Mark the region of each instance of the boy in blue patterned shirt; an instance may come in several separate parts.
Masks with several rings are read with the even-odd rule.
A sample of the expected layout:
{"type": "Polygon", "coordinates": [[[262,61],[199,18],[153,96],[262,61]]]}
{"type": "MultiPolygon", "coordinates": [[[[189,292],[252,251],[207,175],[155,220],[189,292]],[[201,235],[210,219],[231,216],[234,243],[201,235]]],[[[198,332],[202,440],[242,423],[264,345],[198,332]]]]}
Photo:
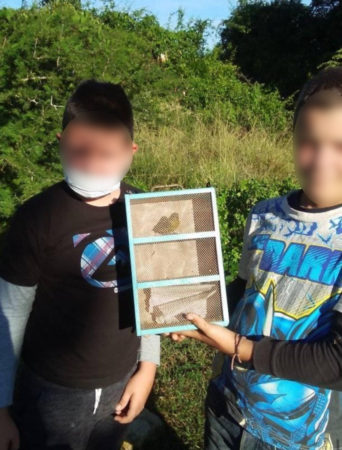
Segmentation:
{"type": "Polygon", "coordinates": [[[258,202],[249,213],[245,229],[242,255],[237,279],[229,286],[231,319],[227,329],[207,322],[199,316],[189,313],[188,317],[199,330],[171,335],[174,340],[182,340],[186,335],[213,346],[225,355],[220,373],[210,381],[206,402],[205,450],[224,449],[342,449],[342,443],[342,297],[342,66],[323,70],[305,84],[299,96],[294,116],[294,147],[295,164],[302,188],[285,195],[258,202]]]}

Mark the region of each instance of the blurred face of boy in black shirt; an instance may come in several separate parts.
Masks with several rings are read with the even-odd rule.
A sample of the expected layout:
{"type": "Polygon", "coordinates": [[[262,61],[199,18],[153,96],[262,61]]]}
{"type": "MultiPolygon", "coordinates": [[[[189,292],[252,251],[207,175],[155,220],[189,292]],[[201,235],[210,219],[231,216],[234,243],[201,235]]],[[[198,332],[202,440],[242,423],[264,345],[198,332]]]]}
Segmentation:
{"type": "MultiPolygon", "coordinates": [[[[57,137],[60,145],[60,154],[62,162],[66,168],[76,169],[84,174],[85,179],[89,175],[94,175],[106,177],[113,176],[113,179],[121,180],[128,170],[132,162],[134,153],[136,152],[138,147],[132,139],[127,129],[123,126],[102,126],[85,121],[77,120],[72,120],[61,133],[57,133],[57,137]]],[[[117,198],[119,194],[119,188],[114,191],[94,198],[87,197],[83,197],[84,201],[88,202],[95,205],[106,205],[111,198],[117,198]]]]}

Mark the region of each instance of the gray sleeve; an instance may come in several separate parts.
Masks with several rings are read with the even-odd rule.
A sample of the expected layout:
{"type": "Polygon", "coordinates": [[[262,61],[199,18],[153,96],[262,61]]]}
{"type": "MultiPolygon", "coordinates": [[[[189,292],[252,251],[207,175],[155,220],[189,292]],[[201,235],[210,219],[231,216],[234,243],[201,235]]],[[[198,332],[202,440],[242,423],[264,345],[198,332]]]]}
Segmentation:
{"type": "Polygon", "coordinates": [[[160,365],[160,335],[145,335],[141,337],[141,341],[140,348],[138,354],[138,361],[147,361],[155,363],[156,365],[160,365]]]}
{"type": "Polygon", "coordinates": [[[0,408],[8,406],[13,402],[13,390],[17,365],[22,345],[26,324],[31,311],[37,285],[31,286],[23,286],[14,284],[0,277],[0,408]]]}

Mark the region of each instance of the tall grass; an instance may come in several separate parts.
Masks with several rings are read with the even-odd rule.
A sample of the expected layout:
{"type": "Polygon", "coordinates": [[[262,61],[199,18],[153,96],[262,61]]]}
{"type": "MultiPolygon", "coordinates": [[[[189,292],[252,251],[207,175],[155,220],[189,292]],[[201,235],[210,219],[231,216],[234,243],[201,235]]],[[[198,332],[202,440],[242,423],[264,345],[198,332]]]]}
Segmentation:
{"type": "Polygon", "coordinates": [[[233,182],[249,178],[259,179],[264,178],[280,179],[293,175],[292,150],[291,133],[275,134],[256,127],[247,130],[233,126],[218,117],[209,124],[198,114],[194,115],[180,111],[173,112],[170,120],[154,128],[145,124],[138,124],[135,139],[139,146],[130,175],[130,180],[134,183],[149,189],[156,185],[164,185],[177,184],[183,187],[201,187],[209,183],[218,188],[230,186],[233,182]]]}

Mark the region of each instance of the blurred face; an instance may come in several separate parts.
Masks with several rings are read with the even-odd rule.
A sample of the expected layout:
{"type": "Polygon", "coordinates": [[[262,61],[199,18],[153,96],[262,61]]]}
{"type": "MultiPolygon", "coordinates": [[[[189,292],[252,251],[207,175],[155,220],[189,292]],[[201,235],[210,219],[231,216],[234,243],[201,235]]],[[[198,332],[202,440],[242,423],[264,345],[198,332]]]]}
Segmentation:
{"type": "Polygon", "coordinates": [[[302,107],[299,112],[294,133],[294,151],[296,170],[300,180],[303,189],[307,197],[318,206],[331,206],[337,204],[342,203],[342,104],[326,109],[312,106],[308,107],[302,107]]]}
{"type": "Polygon", "coordinates": [[[97,126],[93,124],[71,121],[67,126],[62,133],[56,134],[59,141],[61,158],[68,167],[80,170],[88,174],[99,175],[116,175],[127,171],[132,162],[133,155],[137,149],[137,145],[133,142],[127,130],[122,128],[113,128],[97,126]]]}

